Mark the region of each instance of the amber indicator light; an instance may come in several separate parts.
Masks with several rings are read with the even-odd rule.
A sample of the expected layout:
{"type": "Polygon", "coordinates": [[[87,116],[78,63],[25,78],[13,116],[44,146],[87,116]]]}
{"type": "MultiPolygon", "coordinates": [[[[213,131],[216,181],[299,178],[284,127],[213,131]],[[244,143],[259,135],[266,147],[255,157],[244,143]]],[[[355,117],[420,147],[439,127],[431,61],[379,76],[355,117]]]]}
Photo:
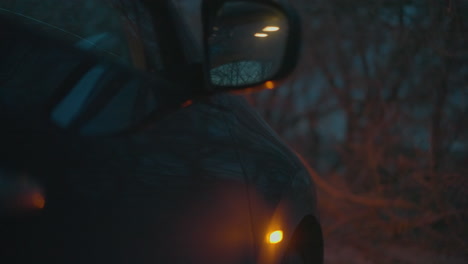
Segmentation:
{"type": "Polygon", "coordinates": [[[283,239],[283,231],[281,230],[276,230],[268,234],[268,242],[271,244],[275,244],[280,243],[283,239]]]}

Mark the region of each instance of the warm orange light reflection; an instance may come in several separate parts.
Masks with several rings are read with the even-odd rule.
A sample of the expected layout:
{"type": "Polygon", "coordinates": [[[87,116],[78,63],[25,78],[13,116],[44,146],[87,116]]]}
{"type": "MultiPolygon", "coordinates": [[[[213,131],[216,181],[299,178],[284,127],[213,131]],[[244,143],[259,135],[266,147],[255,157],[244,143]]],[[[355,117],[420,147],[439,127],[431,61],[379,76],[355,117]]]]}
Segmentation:
{"type": "Polygon", "coordinates": [[[268,34],[264,33],[255,33],[254,36],[257,37],[268,37],[268,34]]]}
{"type": "Polygon", "coordinates": [[[36,192],[31,195],[31,202],[33,207],[37,209],[43,209],[45,205],[45,199],[43,195],[39,192],[36,192]]]}
{"type": "Polygon", "coordinates": [[[283,231],[281,230],[277,230],[272,232],[268,235],[268,242],[271,244],[276,244],[282,241],[283,237],[283,231]]]}
{"type": "Polygon", "coordinates": [[[279,30],[280,28],[276,26],[268,26],[264,28],[263,27],[262,31],[267,32],[274,32],[279,30]]]}
{"type": "Polygon", "coordinates": [[[193,104],[193,101],[192,100],[189,100],[185,101],[182,105],[183,108],[187,107],[193,104]]]}
{"type": "Polygon", "coordinates": [[[265,82],[265,86],[267,89],[271,89],[275,88],[275,86],[274,82],[270,81],[266,81],[268,82],[265,82]]]}

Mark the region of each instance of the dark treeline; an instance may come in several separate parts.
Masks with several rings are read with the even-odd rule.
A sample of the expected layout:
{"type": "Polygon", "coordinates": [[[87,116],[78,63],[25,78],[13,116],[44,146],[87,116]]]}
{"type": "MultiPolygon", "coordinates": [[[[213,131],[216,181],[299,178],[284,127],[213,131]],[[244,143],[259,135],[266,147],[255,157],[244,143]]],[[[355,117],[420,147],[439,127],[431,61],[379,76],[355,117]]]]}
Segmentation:
{"type": "Polygon", "coordinates": [[[435,256],[439,255],[464,254],[468,251],[468,230],[466,226],[468,211],[468,166],[468,63],[468,2],[424,0],[393,1],[297,0],[293,2],[301,13],[304,32],[304,44],[301,66],[286,87],[249,96],[268,121],[309,163],[318,187],[324,231],[330,246],[335,241],[347,244],[364,253],[372,263],[451,263],[435,256]],[[391,253],[394,245],[407,248],[406,253],[391,253]],[[407,249],[413,247],[432,253],[418,255],[407,249]]]}

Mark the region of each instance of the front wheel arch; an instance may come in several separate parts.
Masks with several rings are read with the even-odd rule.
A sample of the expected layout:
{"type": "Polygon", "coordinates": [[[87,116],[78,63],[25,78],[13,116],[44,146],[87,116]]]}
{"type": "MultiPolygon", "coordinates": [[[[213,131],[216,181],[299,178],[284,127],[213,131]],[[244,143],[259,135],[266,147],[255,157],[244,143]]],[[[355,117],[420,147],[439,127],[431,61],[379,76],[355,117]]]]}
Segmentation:
{"type": "Polygon", "coordinates": [[[324,259],[323,254],[324,248],[322,231],[321,226],[316,217],[312,215],[308,215],[304,217],[296,228],[289,243],[286,254],[291,253],[299,253],[307,264],[322,264],[324,259]]]}

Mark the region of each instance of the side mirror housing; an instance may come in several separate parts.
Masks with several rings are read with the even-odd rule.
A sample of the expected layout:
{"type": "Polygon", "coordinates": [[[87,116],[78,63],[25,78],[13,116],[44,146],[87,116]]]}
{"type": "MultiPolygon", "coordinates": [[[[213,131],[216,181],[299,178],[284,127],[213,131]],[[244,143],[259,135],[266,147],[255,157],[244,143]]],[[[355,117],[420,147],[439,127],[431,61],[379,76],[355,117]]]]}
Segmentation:
{"type": "Polygon", "coordinates": [[[205,0],[202,7],[203,21],[203,34],[205,58],[205,77],[208,83],[207,92],[213,93],[229,91],[242,90],[249,88],[274,88],[274,81],[279,81],[290,73],[294,68],[297,62],[300,38],[299,20],[295,12],[271,1],[261,0],[205,0]]]}

